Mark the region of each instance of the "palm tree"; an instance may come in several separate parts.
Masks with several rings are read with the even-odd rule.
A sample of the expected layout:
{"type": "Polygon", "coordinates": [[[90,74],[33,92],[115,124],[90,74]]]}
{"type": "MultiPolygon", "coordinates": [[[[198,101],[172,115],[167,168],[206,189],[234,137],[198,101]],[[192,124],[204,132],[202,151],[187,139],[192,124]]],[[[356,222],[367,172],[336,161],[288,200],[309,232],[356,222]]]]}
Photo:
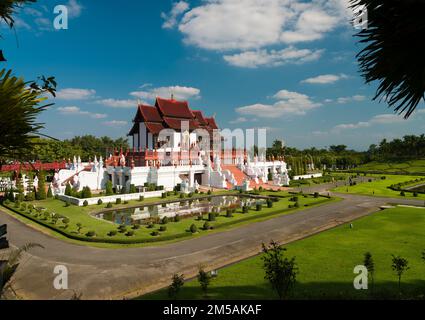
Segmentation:
{"type": "Polygon", "coordinates": [[[5,292],[9,289],[16,295],[16,293],[12,287],[11,281],[19,266],[21,258],[23,253],[28,251],[33,248],[37,247],[44,248],[38,244],[34,244],[30,243],[19,248],[11,250],[6,258],[4,264],[0,268],[0,300],[4,297],[5,292]]]}
{"type": "Polygon", "coordinates": [[[423,16],[425,9],[425,1],[419,0],[350,0],[352,7],[365,6],[367,10],[367,27],[356,34],[360,43],[365,46],[357,55],[361,72],[367,84],[377,80],[379,84],[374,100],[383,98],[397,113],[403,114],[406,119],[413,113],[420,101],[424,99],[425,85],[425,44],[423,40],[425,35],[425,20],[423,16]]]}

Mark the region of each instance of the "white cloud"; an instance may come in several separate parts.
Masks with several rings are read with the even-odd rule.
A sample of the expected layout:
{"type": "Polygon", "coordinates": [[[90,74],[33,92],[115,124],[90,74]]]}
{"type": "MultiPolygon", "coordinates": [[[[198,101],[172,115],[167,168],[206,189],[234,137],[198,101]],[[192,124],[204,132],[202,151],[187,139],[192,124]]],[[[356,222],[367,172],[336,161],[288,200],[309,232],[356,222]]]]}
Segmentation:
{"type": "Polygon", "coordinates": [[[177,2],[174,2],[171,10],[168,14],[163,12],[161,13],[161,17],[165,20],[162,26],[163,28],[168,29],[175,27],[177,23],[177,19],[180,15],[189,10],[189,5],[190,4],[185,1],[181,1],[177,2]]]}
{"type": "Polygon", "coordinates": [[[83,9],[83,5],[79,4],[77,0],[69,0],[69,1],[66,5],[66,6],[68,9],[68,16],[71,18],[76,18],[80,16],[83,9]]]}
{"type": "Polygon", "coordinates": [[[68,88],[64,88],[66,89],[59,90],[57,93],[57,99],[66,100],[84,100],[89,99],[94,97],[96,93],[96,91],[92,89],[88,89],[68,88]]]}
{"type": "Polygon", "coordinates": [[[317,40],[344,23],[348,25],[349,19],[346,8],[349,0],[313,0],[309,2],[298,0],[205,0],[197,6],[186,12],[178,22],[174,22],[170,25],[178,25],[179,31],[183,34],[185,43],[212,50],[237,50],[257,49],[267,46],[285,43],[290,44],[317,40]]]}
{"type": "Polygon", "coordinates": [[[339,104],[344,104],[352,102],[358,102],[365,101],[367,97],[362,95],[353,95],[355,96],[347,97],[341,97],[336,99],[336,102],[339,104]]]}
{"type": "Polygon", "coordinates": [[[254,51],[248,51],[232,55],[224,55],[224,60],[230,64],[239,67],[256,68],[260,66],[278,66],[291,63],[294,64],[300,64],[319,59],[322,54],[323,50],[316,50],[304,49],[300,50],[292,46],[282,50],[273,50],[269,51],[265,49],[254,51]]]}
{"type": "Polygon", "coordinates": [[[132,108],[137,106],[137,101],[130,99],[123,100],[113,99],[109,98],[111,99],[105,99],[96,101],[97,104],[100,104],[108,107],[117,108],[132,108]]]}
{"type": "Polygon", "coordinates": [[[309,78],[302,81],[300,82],[302,83],[315,84],[332,84],[343,79],[347,79],[348,77],[347,75],[343,74],[336,75],[334,74],[324,74],[326,75],[321,75],[314,77],[309,78]]]}
{"type": "Polygon", "coordinates": [[[128,123],[127,121],[113,120],[111,121],[109,121],[103,122],[104,125],[112,127],[122,127],[127,125],[128,123]]]}
{"type": "Polygon", "coordinates": [[[86,116],[90,117],[94,119],[103,119],[107,117],[107,115],[105,114],[97,113],[93,113],[86,111],[81,110],[79,107],[75,106],[68,106],[64,107],[60,107],[57,109],[62,115],[71,116],[86,116]]]}
{"type": "Polygon", "coordinates": [[[304,94],[293,92],[286,90],[282,90],[278,92],[272,97],[278,101],[273,104],[256,104],[242,107],[235,109],[239,114],[246,115],[254,115],[258,117],[265,118],[276,118],[288,115],[305,115],[308,111],[312,110],[321,106],[321,104],[313,102],[310,97],[304,94]]]}
{"type": "Polygon", "coordinates": [[[248,118],[243,117],[239,117],[236,119],[228,122],[231,124],[235,124],[244,123],[250,120],[246,119],[248,118]]]}
{"type": "Polygon", "coordinates": [[[151,88],[147,90],[139,91],[135,91],[130,93],[131,96],[139,98],[143,100],[150,100],[148,101],[154,100],[157,96],[164,98],[170,98],[173,93],[175,100],[180,100],[199,99],[201,91],[197,88],[181,86],[169,86],[167,87],[151,88]]]}
{"type": "Polygon", "coordinates": [[[407,121],[409,121],[398,115],[394,114],[379,114],[381,115],[376,115],[367,121],[357,122],[358,123],[340,124],[335,126],[332,130],[334,132],[338,132],[342,130],[353,129],[358,129],[363,128],[370,127],[377,124],[380,125],[385,124],[383,125],[388,124],[403,123],[407,121]]]}

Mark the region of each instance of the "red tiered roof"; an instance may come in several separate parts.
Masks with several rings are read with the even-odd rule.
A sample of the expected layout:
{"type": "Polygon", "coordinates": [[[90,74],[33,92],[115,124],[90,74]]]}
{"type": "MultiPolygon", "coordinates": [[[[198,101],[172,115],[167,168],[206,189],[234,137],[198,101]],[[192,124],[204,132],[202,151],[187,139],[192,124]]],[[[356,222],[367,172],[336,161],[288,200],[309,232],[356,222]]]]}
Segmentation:
{"type": "Polygon", "coordinates": [[[139,108],[140,114],[143,118],[144,122],[157,122],[161,123],[163,121],[161,116],[156,107],[152,106],[143,105],[139,105],[139,108]]]}
{"type": "Polygon", "coordinates": [[[204,119],[208,122],[208,126],[212,129],[219,129],[214,117],[209,117],[211,118],[206,118],[204,119]]]}
{"type": "Polygon", "coordinates": [[[195,118],[189,107],[187,101],[168,100],[164,99],[158,97],[156,100],[156,104],[155,104],[159,109],[163,116],[179,118],[191,119],[195,118]]]}
{"type": "Polygon", "coordinates": [[[183,121],[189,122],[189,130],[194,130],[200,128],[199,122],[193,119],[183,119],[164,117],[164,121],[167,125],[168,127],[173,129],[176,130],[181,130],[182,124],[183,121]]]}
{"type": "Polygon", "coordinates": [[[177,101],[173,99],[169,100],[160,98],[158,96],[154,106],[139,104],[136,116],[134,120],[134,124],[128,135],[139,133],[139,123],[144,122],[148,130],[153,134],[158,134],[162,129],[169,128],[176,130],[181,130],[181,121],[189,121],[189,130],[204,129],[211,131],[218,128],[214,118],[206,118],[200,110],[192,111],[189,107],[187,101],[177,101]]]}

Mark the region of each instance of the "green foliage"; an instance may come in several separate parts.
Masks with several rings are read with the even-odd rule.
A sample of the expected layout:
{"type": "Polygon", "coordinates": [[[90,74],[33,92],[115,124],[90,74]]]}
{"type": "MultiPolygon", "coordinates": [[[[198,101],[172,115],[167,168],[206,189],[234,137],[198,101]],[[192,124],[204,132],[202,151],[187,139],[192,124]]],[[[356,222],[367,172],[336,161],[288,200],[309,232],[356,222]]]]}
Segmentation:
{"type": "Polygon", "coordinates": [[[65,189],[65,195],[68,196],[73,196],[73,191],[71,186],[68,182],[65,189]]]}
{"type": "Polygon", "coordinates": [[[116,204],[118,205],[122,203],[122,199],[121,198],[117,198],[116,200],[116,204]]]}
{"type": "Polygon", "coordinates": [[[213,214],[212,212],[208,214],[208,221],[212,221],[211,222],[216,220],[216,216],[214,212],[213,214]]]}
{"type": "Polygon", "coordinates": [[[209,222],[207,221],[206,221],[203,226],[203,230],[210,230],[211,228],[211,226],[209,222]]]}
{"type": "Polygon", "coordinates": [[[164,225],[162,225],[161,227],[160,225],[159,231],[161,232],[165,232],[167,229],[168,228],[164,225]]]}
{"type": "Polygon", "coordinates": [[[197,230],[197,226],[194,224],[193,223],[190,227],[190,231],[191,233],[195,233],[199,230],[197,230]]]}
{"type": "Polygon", "coordinates": [[[371,288],[373,292],[374,283],[374,279],[375,267],[374,261],[370,252],[366,252],[364,255],[363,265],[367,268],[368,272],[368,279],[372,280],[371,281],[371,288]]]}
{"type": "Polygon", "coordinates": [[[109,179],[106,183],[105,190],[106,195],[109,196],[113,195],[114,194],[113,189],[112,183],[109,179]]]}
{"type": "Polygon", "coordinates": [[[171,299],[177,299],[179,293],[184,284],[184,275],[182,274],[183,275],[174,274],[172,278],[172,282],[168,289],[168,297],[171,299]]]}
{"type": "Polygon", "coordinates": [[[47,198],[49,199],[53,198],[53,193],[51,189],[51,186],[49,185],[47,194],[47,198]]]}
{"type": "Polygon", "coordinates": [[[168,223],[169,221],[168,217],[163,217],[161,221],[161,225],[162,223],[164,225],[168,223]]]}
{"type": "Polygon", "coordinates": [[[203,268],[201,267],[200,267],[197,278],[203,292],[204,296],[208,295],[207,294],[208,288],[210,284],[211,280],[211,276],[209,273],[205,272],[203,268]]]}
{"type": "Polygon", "coordinates": [[[88,231],[86,234],[86,236],[90,238],[91,237],[95,237],[96,235],[95,231],[88,231]]]}
{"type": "Polygon", "coordinates": [[[137,193],[137,190],[134,184],[131,184],[130,187],[129,193],[137,193]]]}
{"type": "Polygon", "coordinates": [[[103,203],[102,199],[99,199],[97,202],[98,205],[102,205],[103,203]]]}
{"type": "Polygon", "coordinates": [[[298,269],[294,257],[290,259],[284,257],[285,248],[280,247],[276,242],[272,241],[268,247],[263,243],[263,254],[262,258],[263,262],[263,268],[265,272],[265,279],[269,281],[273,289],[277,294],[280,299],[287,298],[295,286],[298,269]]]}
{"type": "Polygon", "coordinates": [[[86,207],[89,205],[87,200],[86,199],[83,203],[83,206],[86,207]]]}
{"type": "Polygon", "coordinates": [[[256,205],[256,211],[261,211],[262,209],[262,204],[258,203],[256,205]]]}
{"type": "Polygon", "coordinates": [[[106,207],[109,209],[113,207],[113,204],[112,203],[108,203],[106,207]]]}
{"type": "Polygon", "coordinates": [[[91,190],[87,185],[85,188],[84,186],[82,192],[81,197],[84,199],[91,198],[92,196],[91,190]]]}
{"type": "Polygon", "coordinates": [[[401,280],[402,276],[406,271],[410,269],[410,268],[408,265],[408,260],[399,256],[392,255],[392,269],[396,274],[398,278],[398,280],[399,292],[401,289],[401,280]]]}

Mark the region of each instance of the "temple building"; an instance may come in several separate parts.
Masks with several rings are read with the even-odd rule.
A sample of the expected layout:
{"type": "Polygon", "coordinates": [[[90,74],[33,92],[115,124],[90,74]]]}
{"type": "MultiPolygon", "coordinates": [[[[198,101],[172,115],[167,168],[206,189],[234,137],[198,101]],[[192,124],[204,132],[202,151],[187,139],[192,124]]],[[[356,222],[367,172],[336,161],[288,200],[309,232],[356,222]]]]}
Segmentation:
{"type": "Polygon", "coordinates": [[[88,185],[94,191],[104,190],[107,181],[111,181],[113,186],[117,190],[129,191],[132,187],[139,191],[143,190],[148,185],[155,185],[165,190],[172,190],[177,187],[182,192],[192,192],[200,188],[237,189],[249,190],[256,187],[278,187],[289,184],[288,170],[283,158],[275,159],[268,159],[263,155],[249,155],[247,151],[234,149],[224,153],[219,127],[214,117],[206,117],[201,110],[192,110],[187,101],[178,101],[173,98],[165,99],[157,97],[153,106],[142,104],[138,105],[131,129],[128,134],[132,146],[131,150],[111,150],[107,158],[83,164],[80,159],[76,158],[56,174],[53,185],[56,194],[63,194],[67,184],[71,184],[77,191],[88,185]],[[230,159],[224,158],[224,154],[230,155],[230,159]]]}

